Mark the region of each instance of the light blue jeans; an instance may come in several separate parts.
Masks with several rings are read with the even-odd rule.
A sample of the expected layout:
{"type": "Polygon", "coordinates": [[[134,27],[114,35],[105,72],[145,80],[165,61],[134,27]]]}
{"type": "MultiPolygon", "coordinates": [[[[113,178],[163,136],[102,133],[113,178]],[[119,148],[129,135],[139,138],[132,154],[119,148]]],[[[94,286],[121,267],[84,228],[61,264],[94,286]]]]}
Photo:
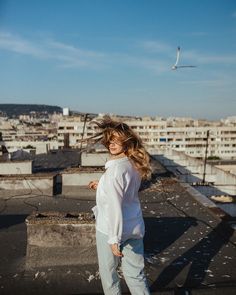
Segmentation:
{"type": "Polygon", "coordinates": [[[114,256],[108,243],[108,236],[96,230],[96,238],[98,258],[99,266],[99,270],[102,283],[103,289],[105,295],[122,295],[119,277],[117,273],[117,268],[120,260],[123,274],[127,285],[132,295],[150,295],[150,293],[145,275],[144,274],[144,270],[143,239],[130,239],[123,243],[121,247],[124,256],[121,258],[114,256]]]}

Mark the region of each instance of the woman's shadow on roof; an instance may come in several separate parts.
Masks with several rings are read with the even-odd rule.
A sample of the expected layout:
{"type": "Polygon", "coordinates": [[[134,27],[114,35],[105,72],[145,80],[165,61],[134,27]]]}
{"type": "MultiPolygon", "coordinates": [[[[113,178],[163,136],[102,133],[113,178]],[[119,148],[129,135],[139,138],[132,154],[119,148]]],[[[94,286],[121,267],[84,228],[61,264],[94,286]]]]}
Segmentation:
{"type": "MultiPolygon", "coordinates": [[[[200,287],[204,280],[207,271],[213,257],[219,252],[223,245],[227,244],[235,231],[230,227],[225,225],[225,221],[222,221],[208,233],[200,239],[198,243],[191,247],[186,246],[188,250],[178,256],[178,247],[176,244],[176,251],[177,257],[167,266],[163,269],[155,281],[152,284],[150,289],[154,291],[167,286],[174,280],[175,286],[186,288],[200,287]],[[186,268],[183,275],[179,274],[186,268]]],[[[165,218],[145,218],[146,230],[146,235],[144,240],[145,244],[145,253],[160,253],[171,245],[175,248],[174,244],[190,227],[199,225],[197,224],[202,221],[189,217],[178,217],[173,218],[167,217],[165,218]]]]}

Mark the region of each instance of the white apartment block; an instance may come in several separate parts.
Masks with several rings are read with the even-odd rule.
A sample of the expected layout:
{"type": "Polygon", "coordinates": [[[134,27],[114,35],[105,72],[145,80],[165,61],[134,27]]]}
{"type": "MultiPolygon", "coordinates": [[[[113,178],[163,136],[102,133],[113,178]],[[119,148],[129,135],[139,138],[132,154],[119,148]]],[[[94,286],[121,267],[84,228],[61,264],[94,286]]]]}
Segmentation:
{"type": "MultiPolygon", "coordinates": [[[[134,129],[138,135],[142,138],[143,142],[148,149],[154,149],[161,154],[163,150],[171,148],[175,150],[182,151],[186,154],[197,158],[201,158],[205,157],[208,130],[209,130],[208,145],[208,157],[218,157],[221,159],[236,159],[236,117],[230,117],[223,120],[214,122],[203,120],[196,120],[189,118],[170,118],[164,119],[160,117],[153,118],[147,117],[115,117],[116,119],[125,122],[134,129]]],[[[53,125],[37,126],[22,124],[17,120],[10,120],[4,119],[0,120],[0,130],[3,142],[10,152],[30,146],[34,147],[37,153],[45,152],[52,149],[63,148],[67,147],[74,148],[79,148],[84,147],[88,144],[83,139],[90,137],[95,133],[95,125],[91,124],[91,118],[87,118],[87,122],[84,122],[85,115],[78,115],[76,116],[61,116],[54,121],[53,125]],[[57,128],[54,127],[57,120],[57,128]]],[[[94,120],[97,120],[103,116],[101,115],[94,120]]]]}
{"type": "Polygon", "coordinates": [[[9,153],[19,150],[27,150],[25,151],[35,150],[36,155],[37,154],[41,153],[45,153],[52,149],[58,149],[57,134],[57,129],[53,126],[49,125],[51,124],[45,125],[41,124],[38,126],[22,123],[18,119],[14,119],[0,118],[0,135],[1,133],[0,145],[5,145],[9,153]]]}
{"type": "MultiPolygon", "coordinates": [[[[208,157],[218,157],[221,159],[236,159],[236,126],[229,125],[225,125],[221,122],[209,122],[205,121],[184,119],[178,121],[164,120],[160,118],[155,119],[145,118],[130,118],[127,120],[121,119],[132,127],[141,138],[146,147],[151,149],[153,148],[157,150],[161,153],[165,149],[169,148],[183,152],[193,157],[201,158],[205,157],[207,138],[207,132],[209,129],[208,146],[208,157]]],[[[92,124],[88,122],[84,124],[80,117],[69,117],[58,123],[58,145],[60,149],[65,145],[65,141],[72,148],[84,147],[86,143],[81,143],[81,139],[89,137],[93,135],[95,131],[92,124]]]]}
{"type": "Polygon", "coordinates": [[[58,139],[58,147],[61,148],[65,147],[67,145],[68,147],[77,148],[84,147],[88,144],[85,142],[80,141],[93,135],[95,131],[94,130],[92,125],[90,125],[90,122],[84,122],[84,118],[81,116],[72,117],[68,116],[70,117],[64,117],[64,119],[59,122],[58,123],[58,131],[57,135],[58,139]]]}

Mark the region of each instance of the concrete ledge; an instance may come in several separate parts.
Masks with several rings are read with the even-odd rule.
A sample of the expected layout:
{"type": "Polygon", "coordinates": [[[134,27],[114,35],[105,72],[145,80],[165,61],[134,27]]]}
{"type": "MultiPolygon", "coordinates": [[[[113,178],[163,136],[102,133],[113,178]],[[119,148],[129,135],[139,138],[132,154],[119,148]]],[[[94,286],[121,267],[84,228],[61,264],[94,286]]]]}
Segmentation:
{"type": "MultiPolygon", "coordinates": [[[[179,151],[169,149],[162,154],[153,155],[156,159],[162,163],[166,168],[174,173],[179,172],[178,177],[182,179],[182,181],[189,182],[196,182],[202,180],[203,176],[204,168],[204,161],[194,158],[179,151]]],[[[220,189],[221,191],[230,195],[236,195],[236,175],[220,169],[211,164],[208,163],[206,164],[205,179],[208,182],[213,182],[217,184],[217,189],[220,189]]]]}
{"type": "Polygon", "coordinates": [[[190,195],[194,197],[194,199],[206,207],[211,208],[217,208],[216,204],[207,197],[206,196],[202,194],[198,191],[188,184],[187,183],[183,183],[179,182],[180,185],[186,189],[186,190],[190,195]]]}
{"type": "Polygon", "coordinates": [[[109,153],[105,152],[107,153],[102,152],[102,153],[97,152],[95,153],[87,153],[85,152],[81,154],[81,166],[86,167],[104,167],[106,162],[109,158],[109,153]]]}
{"type": "Polygon", "coordinates": [[[27,233],[27,243],[26,266],[26,270],[42,267],[70,265],[95,264],[97,263],[96,243],[95,232],[95,222],[91,213],[71,213],[48,212],[44,213],[34,213],[26,219],[27,233]]]}
{"type": "Polygon", "coordinates": [[[96,191],[88,188],[87,184],[86,186],[79,186],[81,187],[75,186],[64,186],[63,191],[65,193],[61,195],[65,197],[66,198],[72,199],[74,198],[82,200],[90,200],[95,201],[96,197],[96,191]]]}
{"type": "Polygon", "coordinates": [[[102,169],[82,169],[74,168],[76,169],[71,169],[67,171],[62,173],[62,194],[68,196],[73,196],[77,195],[79,190],[81,186],[84,187],[88,186],[89,182],[93,180],[99,180],[102,175],[105,171],[102,169]]]}
{"type": "Polygon", "coordinates": [[[0,175],[7,175],[24,174],[32,174],[32,161],[8,161],[6,162],[0,162],[0,175]]]}
{"type": "Polygon", "coordinates": [[[41,175],[35,174],[37,175],[16,175],[0,176],[0,198],[3,197],[13,196],[17,197],[18,196],[20,197],[24,195],[30,194],[34,194],[45,195],[53,196],[54,192],[54,188],[56,183],[56,175],[52,174],[48,175],[49,174],[39,174],[41,175]]]}

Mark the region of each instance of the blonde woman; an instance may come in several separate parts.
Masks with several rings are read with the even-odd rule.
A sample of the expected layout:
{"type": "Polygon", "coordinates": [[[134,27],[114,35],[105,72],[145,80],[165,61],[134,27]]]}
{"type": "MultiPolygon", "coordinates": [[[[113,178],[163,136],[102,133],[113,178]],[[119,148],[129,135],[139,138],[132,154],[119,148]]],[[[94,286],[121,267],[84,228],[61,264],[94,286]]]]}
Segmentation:
{"type": "Polygon", "coordinates": [[[149,157],[142,144],[141,140],[132,130],[127,124],[112,120],[108,117],[100,122],[96,122],[101,132],[97,134],[94,138],[96,142],[100,141],[108,150],[110,154],[110,160],[106,162],[105,167],[106,170],[99,181],[93,181],[89,183],[89,188],[97,190],[96,195],[96,205],[93,209],[96,220],[96,237],[99,268],[100,275],[104,292],[107,295],[115,295],[122,294],[121,290],[119,277],[117,273],[117,267],[120,261],[124,277],[131,294],[136,295],[150,294],[146,279],[144,272],[143,240],[145,229],[138,193],[141,181],[141,179],[146,178],[150,175],[149,157]]]}

